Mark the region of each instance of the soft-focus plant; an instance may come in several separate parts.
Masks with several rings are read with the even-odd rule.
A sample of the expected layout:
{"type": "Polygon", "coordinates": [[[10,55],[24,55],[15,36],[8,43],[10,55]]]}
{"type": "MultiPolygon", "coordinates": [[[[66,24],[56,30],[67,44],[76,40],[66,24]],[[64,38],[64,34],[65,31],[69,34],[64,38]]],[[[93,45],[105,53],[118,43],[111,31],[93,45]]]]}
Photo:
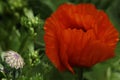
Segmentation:
{"type": "MultiPolygon", "coordinates": [[[[77,80],[78,75],[74,75],[67,71],[63,73],[59,72],[51,63],[48,59],[45,54],[45,46],[43,38],[44,32],[43,28],[45,20],[62,4],[66,2],[71,4],[90,3],[94,4],[97,8],[97,9],[101,9],[105,11],[108,15],[111,21],[118,31],[120,32],[120,17],[119,19],[120,14],[120,10],[119,6],[120,2],[119,0],[0,0],[0,56],[1,54],[0,61],[0,80],[7,80],[11,79],[20,80],[77,80]],[[8,51],[13,51],[18,53],[23,59],[25,64],[22,69],[20,69],[16,70],[10,67],[10,65],[5,65],[7,64],[4,60],[3,62],[3,57],[2,53],[8,51]]],[[[120,44],[119,42],[116,48],[116,56],[112,59],[102,63],[96,65],[92,68],[88,69],[85,69],[85,73],[83,75],[85,80],[119,80],[120,78],[119,76],[120,74],[119,70],[120,64],[119,65],[120,60],[120,53],[119,55],[120,49],[120,44]]],[[[79,71],[76,68],[75,71],[79,71]]]]}

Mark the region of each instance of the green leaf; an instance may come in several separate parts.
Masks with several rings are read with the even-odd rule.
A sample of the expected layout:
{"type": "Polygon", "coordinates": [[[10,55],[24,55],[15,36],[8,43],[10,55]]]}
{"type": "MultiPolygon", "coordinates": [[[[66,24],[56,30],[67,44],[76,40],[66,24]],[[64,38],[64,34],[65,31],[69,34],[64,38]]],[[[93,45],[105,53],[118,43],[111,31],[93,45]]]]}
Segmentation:
{"type": "Polygon", "coordinates": [[[120,33],[120,6],[119,8],[120,1],[118,0],[114,0],[116,1],[112,4],[114,5],[112,5],[108,8],[106,12],[107,12],[109,16],[111,21],[120,33]]]}
{"type": "Polygon", "coordinates": [[[18,30],[14,27],[13,28],[11,34],[8,38],[8,44],[7,42],[9,49],[16,51],[18,51],[20,46],[20,34],[18,30]]]}
{"type": "MultiPolygon", "coordinates": [[[[36,17],[36,15],[40,15],[41,19],[46,19],[48,16],[50,16],[51,13],[52,13],[52,9],[49,7],[49,5],[46,4],[41,2],[41,1],[43,1],[43,0],[35,0],[33,1],[33,0],[30,0],[28,2],[29,3],[29,7],[32,9],[36,17]]],[[[45,2],[46,0],[44,0],[45,2]]],[[[47,0],[48,1],[48,0],[47,0]]]]}
{"type": "Polygon", "coordinates": [[[103,64],[98,64],[93,67],[91,71],[87,72],[84,74],[85,78],[87,78],[89,80],[106,80],[107,76],[106,77],[106,72],[108,68],[110,65],[106,63],[101,63],[103,64]]]}
{"type": "Polygon", "coordinates": [[[4,67],[1,63],[0,65],[0,79],[3,78],[7,77],[6,76],[4,72],[4,67]]]}
{"type": "Polygon", "coordinates": [[[115,72],[117,73],[112,73],[111,79],[109,80],[120,80],[120,73],[115,72]]]}

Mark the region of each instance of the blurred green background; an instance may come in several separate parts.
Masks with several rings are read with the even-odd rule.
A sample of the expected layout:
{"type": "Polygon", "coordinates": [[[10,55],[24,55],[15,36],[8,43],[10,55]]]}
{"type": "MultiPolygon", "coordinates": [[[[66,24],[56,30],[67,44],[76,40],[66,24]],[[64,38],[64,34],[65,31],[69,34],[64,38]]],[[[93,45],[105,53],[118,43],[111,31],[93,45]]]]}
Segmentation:
{"type": "MultiPolygon", "coordinates": [[[[80,3],[91,3],[95,5],[98,9],[101,9],[105,11],[108,15],[110,19],[113,24],[117,29],[120,33],[120,0],[0,0],[0,50],[0,54],[5,51],[12,50],[13,50],[19,53],[23,58],[25,62],[25,65],[20,75],[17,79],[18,80],[77,80],[77,74],[73,75],[70,73],[66,71],[67,72],[58,72],[58,71],[51,63],[46,56],[45,53],[43,37],[44,32],[43,27],[45,21],[47,17],[48,17],[57,9],[60,4],[67,3],[79,4],[80,3]]],[[[112,59],[102,63],[100,63],[96,65],[92,68],[88,70],[85,71],[84,76],[84,80],[120,80],[120,42],[119,42],[116,49],[116,56],[112,59]]],[[[0,78],[2,79],[4,72],[0,72],[0,78]]],[[[0,62],[2,66],[2,60],[0,62]]],[[[4,75],[4,79],[6,78],[4,75]]]]}

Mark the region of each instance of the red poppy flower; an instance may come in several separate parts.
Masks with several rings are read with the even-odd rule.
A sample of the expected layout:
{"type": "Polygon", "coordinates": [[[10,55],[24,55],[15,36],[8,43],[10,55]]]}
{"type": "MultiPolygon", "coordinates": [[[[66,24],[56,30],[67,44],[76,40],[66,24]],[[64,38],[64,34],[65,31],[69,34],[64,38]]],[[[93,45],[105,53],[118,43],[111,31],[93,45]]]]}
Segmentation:
{"type": "Polygon", "coordinates": [[[63,4],[47,19],[44,26],[45,32],[44,38],[46,46],[46,54],[48,57],[52,62],[60,71],[63,70],[67,69],[72,72],[74,73],[74,71],[72,67],[78,67],[82,66],[86,67],[90,67],[96,64],[97,63],[101,62],[113,57],[114,56],[114,52],[118,38],[118,33],[117,31],[111,23],[108,17],[105,13],[104,11],[98,10],[96,9],[94,5],[90,4],[80,4],[76,5],[70,4],[63,4]]]}

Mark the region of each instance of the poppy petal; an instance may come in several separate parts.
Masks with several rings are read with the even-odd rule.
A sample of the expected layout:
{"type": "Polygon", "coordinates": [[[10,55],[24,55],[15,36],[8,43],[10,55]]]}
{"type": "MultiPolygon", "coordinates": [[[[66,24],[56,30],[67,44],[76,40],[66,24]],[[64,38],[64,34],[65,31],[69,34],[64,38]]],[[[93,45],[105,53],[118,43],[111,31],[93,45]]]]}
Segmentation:
{"type": "Polygon", "coordinates": [[[110,21],[108,17],[105,13],[105,12],[101,10],[97,10],[93,4],[80,4],[76,5],[70,4],[63,4],[46,20],[44,28],[45,32],[44,41],[45,39],[46,49],[46,54],[48,57],[53,63],[60,71],[63,70],[67,69],[73,73],[74,73],[74,71],[72,67],[82,67],[80,66],[90,67],[100,62],[102,62],[114,56],[114,51],[117,43],[119,39],[119,34],[110,21]]]}

